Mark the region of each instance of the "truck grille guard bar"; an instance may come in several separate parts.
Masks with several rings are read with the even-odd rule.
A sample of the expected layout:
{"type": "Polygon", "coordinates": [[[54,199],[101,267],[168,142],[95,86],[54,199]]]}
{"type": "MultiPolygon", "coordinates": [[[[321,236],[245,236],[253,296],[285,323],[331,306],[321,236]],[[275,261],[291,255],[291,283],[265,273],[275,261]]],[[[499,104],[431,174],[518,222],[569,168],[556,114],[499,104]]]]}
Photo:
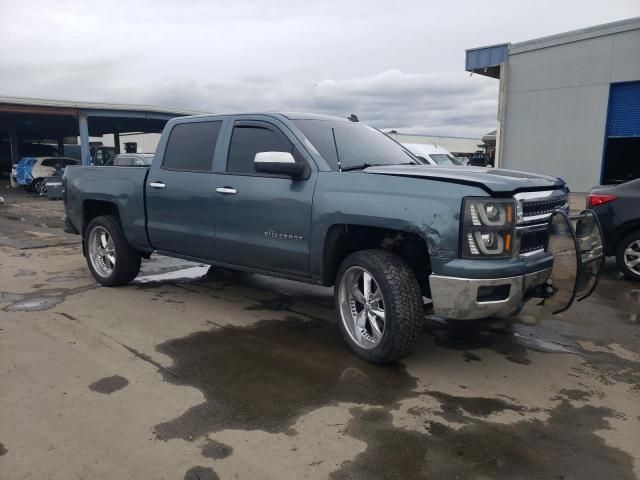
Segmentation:
{"type": "Polygon", "coordinates": [[[553,213],[549,221],[546,251],[552,255],[554,260],[550,279],[533,295],[543,298],[544,308],[554,314],[558,314],[566,310],[576,301],[581,301],[589,297],[597,286],[605,259],[604,252],[601,226],[597,217],[592,210],[585,210],[576,215],[568,215],[562,211],[553,213]]]}

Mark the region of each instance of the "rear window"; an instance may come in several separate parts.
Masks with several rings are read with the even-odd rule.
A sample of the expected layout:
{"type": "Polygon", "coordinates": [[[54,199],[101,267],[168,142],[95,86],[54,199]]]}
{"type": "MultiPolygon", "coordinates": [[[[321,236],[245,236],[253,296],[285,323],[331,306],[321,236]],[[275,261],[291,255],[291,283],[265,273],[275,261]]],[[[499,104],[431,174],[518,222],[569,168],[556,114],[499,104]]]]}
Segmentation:
{"type": "Polygon", "coordinates": [[[207,121],[178,124],[172,129],[166,147],[162,166],[168,169],[194,171],[211,171],[214,152],[222,121],[207,121]]]}

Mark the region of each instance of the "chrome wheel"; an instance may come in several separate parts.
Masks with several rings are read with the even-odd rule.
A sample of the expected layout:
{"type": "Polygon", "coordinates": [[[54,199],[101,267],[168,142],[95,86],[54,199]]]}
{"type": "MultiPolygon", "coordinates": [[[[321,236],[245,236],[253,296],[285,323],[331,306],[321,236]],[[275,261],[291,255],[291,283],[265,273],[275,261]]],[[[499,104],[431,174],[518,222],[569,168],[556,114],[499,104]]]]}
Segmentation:
{"type": "Polygon", "coordinates": [[[630,243],[626,248],[624,252],[624,262],[627,268],[637,275],[640,275],[640,240],[635,240],[630,243]]]}
{"type": "Polygon", "coordinates": [[[90,233],[88,245],[89,247],[89,255],[91,263],[95,272],[102,277],[109,277],[113,272],[116,262],[116,255],[114,243],[112,237],[106,229],[97,225],[90,233]]]}
{"type": "Polygon", "coordinates": [[[39,179],[35,181],[34,189],[38,194],[43,195],[47,192],[47,188],[45,179],[39,179]]]}
{"type": "Polygon", "coordinates": [[[341,279],[339,287],[339,306],[341,320],[345,329],[353,341],[362,348],[367,350],[375,348],[382,340],[385,330],[385,308],[381,290],[374,277],[365,268],[354,266],[346,270],[341,279]]]}

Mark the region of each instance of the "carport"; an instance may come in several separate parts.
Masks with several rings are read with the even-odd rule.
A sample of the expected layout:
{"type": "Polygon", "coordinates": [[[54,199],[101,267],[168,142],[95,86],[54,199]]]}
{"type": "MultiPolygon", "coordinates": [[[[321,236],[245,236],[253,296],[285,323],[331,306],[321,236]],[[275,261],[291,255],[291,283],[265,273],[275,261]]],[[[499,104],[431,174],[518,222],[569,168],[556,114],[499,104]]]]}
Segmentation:
{"type": "Polygon", "coordinates": [[[160,133],[168,120],[174,117],[202,113],[183,110],[169,109],[151,106],[81,102],[13,97],[0,97],[0,141],[8,142],[9,146],[6,153],[9,158],[0,158],[0,163],[9,163],[14,166],[21,157],[19,145],[23,141],[48,142],[57,143],[59,155],[63,155],[64,137],[80,137],[82,164],[91,165],[89,136],[98,137],[107,134],[113,134],[116,153],[119,153],[120,144],[119,137],[121,133],[160,133]]]}

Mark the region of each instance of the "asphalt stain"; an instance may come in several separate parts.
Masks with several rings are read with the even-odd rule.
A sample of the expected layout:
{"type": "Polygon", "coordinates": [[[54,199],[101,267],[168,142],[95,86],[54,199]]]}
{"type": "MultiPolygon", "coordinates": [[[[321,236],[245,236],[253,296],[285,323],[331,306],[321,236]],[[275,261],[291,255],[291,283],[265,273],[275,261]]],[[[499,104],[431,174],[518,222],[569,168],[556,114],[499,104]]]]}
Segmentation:
{"type": "Polygon", "coordinates": [[[480,361],[482,361],[482,359],[478,356],[474,354],[471,352],[465,351],[463,355],[465,360],[465,362],[480,361]]]}
{"type": "Polygon", "coordinates": [[[8,452],[8,451],[2,443],[0,441],[0,456],[3,456],[7,454],[8,452]]]}
{"type": "Polygon", "coordinates": [[[119,375],[115,375],[110,377],[105,377],[89,385],[89,389],[96,392],[104,394],[110,394],[114,392],[122,389],[126,387],[129,383],[127,379],[119,375]]]}
{"type": "Polygon", "coordinates": [[[454,396],[443,392],[431,391],[425,393],[434,398],[439,402],[442,413],[437,414],[449,422],[464,423],[468,413],[469,415],[484,417],[494,414],[506,411],[513,411],[521,414],[527,411],[531,411],[524,407],[519,405],[509,403],[504,400],[495,398],[454,396]]]}
{"type": "Polygon", "coordinates": [[[346,461],[331,475],[331,479],[427,479],[434,480],[491,478],[496,479],[526,479],[530,478],[567,479],[601,478],[634,479],[633,460],[630,455],[607,445],[595,432],[611,428],[605,418],[618,415],[610,409],[590,406],[574,407],[564,398],[550,411],[548,421],[528,420],[505,425],[467,417],[463,428],[455,429],[439,422],[425,420],[425,432],[395,427],[390,412],[381,408],[364,409],[357,407],[350,410],[353,416],[344,432],[367,443],[366,449],[352,460],[346,461]]]}
{"type": "Polygon", "coordinates": [[[197,466],[190,469],[186,472],[184,476],[184,480],[219,480],[219,476],[215,472],[213,469],[201,466],[197,466]]]}
{"type": "Polygon", "coordinates": [[[518,338],[513,336],[508,330],[493,328],[485,322],[474,322],[470,321],[463,324],[459,322],[442,322],[427,318],[423,330],[434,338],[435,344],[443,348],[463,351],[466,361],[482,360],[469,350],[484,349],[489,349],[503,356],[509,361],[526,366],[532,362],[527,356],[528,348],[518,338]]]}
{"type": "Polygon", "coordinates": [[[178,418],[155,426],[156,437],[163,440],[177,438],[192,440],[223,429],[258,430],[296,434],[291,427],[300,416],[314,409],[339,402],[349,402],[391,408],[400,400],[416,394],[417,380],[408,374],[400,363],[383,366],[374,366],[359,359],[350,352],[334,324],[290,318],[284,321],[262,321],[251,327],[228,327],[199,332],[183,338],[171,340],[159,345],[157,351],[174,359],[170,369],[159,368],[167,382],[194,387],[204,394],[206,401],[191,408],[178,418]]]}
{"type": "Polygon", "coordinates": [[[1,309],[8,312],[27,311],[41,311],[50,309],[65,301],[68,296],[84,292],[98,287],[98,283],[93,285],[84,286],[71,289],[41,289],[25,294],[20,294],[8,292],[0,292],[0,304],[8,303],[1,309]]]}
{"type": "Polygon", "coordinates": [[[206,439],[201,448],[201,452],[204,457],[215,459],[221,459],[225,458],[229,456],[233,453],[233,448],[230,446],[220,442],[210,439],[206,439]]]}

